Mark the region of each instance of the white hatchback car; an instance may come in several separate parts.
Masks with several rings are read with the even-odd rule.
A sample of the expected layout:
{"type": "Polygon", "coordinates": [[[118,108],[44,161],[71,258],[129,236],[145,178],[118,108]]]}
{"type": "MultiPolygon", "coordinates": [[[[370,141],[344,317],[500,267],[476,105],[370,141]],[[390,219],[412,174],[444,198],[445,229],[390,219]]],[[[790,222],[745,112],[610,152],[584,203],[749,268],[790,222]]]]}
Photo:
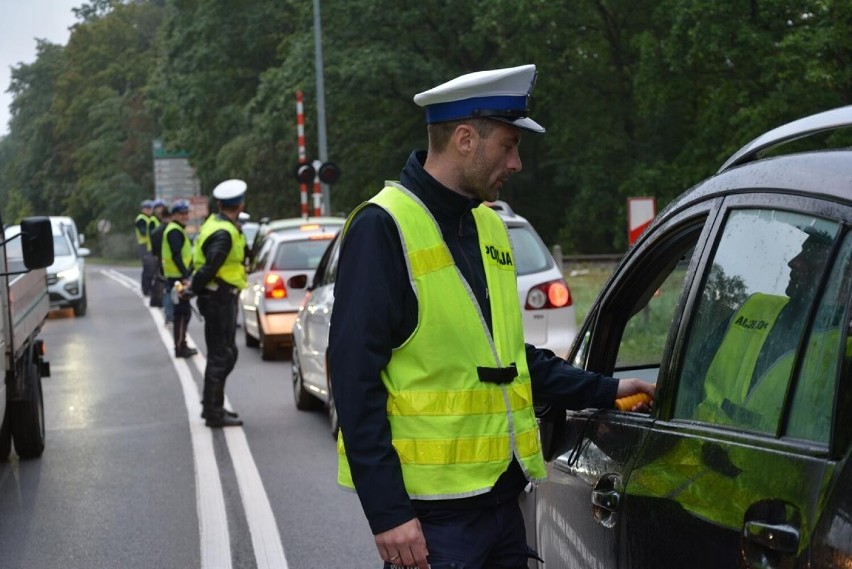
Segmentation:
{"type": "MultiPolygon", "coordinates": [[[[515,256],[519,295],[526,341],[538,347],[550,349],[560,356],[566,355],[577,332],[576,317],[569,288],[555,261],[537,233],[526,219],[514,213],[504,201],[489,204],[501,217],[507,225],[515,256]]],[[[311,285],[295,320],[293,330],[292,379],[295,405],[299,410],[325,409],[329,416],[332,433],[336,435],[337,417],[328,376],[326,354],[331,313],[334,299],[334,284],[336,279],[339,239],[335,238],[319,263],[311,285]]]]}
{"type": "Polygon", "coordinates": [[[295,224],[287,230],[268,233],[261,242],[247,278],[247,287],[240,292],[241,313],[246,345],[250,347],[260,347],[262,359],[274,359],[281,348],[289,348],[292,344],[292,331],[297,312],[304,298],[306,289],[329,242],[336,234],[338,227],[330,228],[304,221],[295,224]]]}

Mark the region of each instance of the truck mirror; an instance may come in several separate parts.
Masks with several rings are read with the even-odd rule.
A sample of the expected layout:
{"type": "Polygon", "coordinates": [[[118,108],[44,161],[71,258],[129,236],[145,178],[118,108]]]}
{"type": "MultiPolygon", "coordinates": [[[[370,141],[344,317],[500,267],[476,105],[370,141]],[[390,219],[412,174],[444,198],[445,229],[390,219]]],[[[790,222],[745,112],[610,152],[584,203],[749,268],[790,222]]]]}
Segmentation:
{"type": "Polygon", "coordinates": [[[54,262],[54,250],[51,223],[48,217],[42,216],[25,218],[20,224],[22,249],[25,267],[29,269],[46,268],[54,262]]]}

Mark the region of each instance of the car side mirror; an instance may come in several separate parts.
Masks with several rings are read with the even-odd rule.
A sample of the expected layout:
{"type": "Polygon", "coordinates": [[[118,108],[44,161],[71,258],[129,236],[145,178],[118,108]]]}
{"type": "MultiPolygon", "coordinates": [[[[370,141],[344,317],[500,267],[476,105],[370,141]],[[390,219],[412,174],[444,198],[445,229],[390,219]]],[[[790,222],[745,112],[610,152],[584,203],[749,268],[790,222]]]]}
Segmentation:
{"type": "Polygon", "coordinates": [[[307,287],[308,282],[308,278],[307,274],[299,274],[290,278],[287,282],[287,287],[291,289],[302,289],[307,287]]]}
{"type": "Polygon", "coordinates": [[[78,255],[81,257],[86,257],[90,255],[91,253],[90,249],[83,247],[82,247],[78,249],[78,255]]]}
{"type": "Polygon", "coordinates": [[[24,218],[20,225],[21,233],[20,235],[24,264],[28,270],[49,267],[54,261],[54,247],[51,223],[48,217],[42,216],[24,218]]]}

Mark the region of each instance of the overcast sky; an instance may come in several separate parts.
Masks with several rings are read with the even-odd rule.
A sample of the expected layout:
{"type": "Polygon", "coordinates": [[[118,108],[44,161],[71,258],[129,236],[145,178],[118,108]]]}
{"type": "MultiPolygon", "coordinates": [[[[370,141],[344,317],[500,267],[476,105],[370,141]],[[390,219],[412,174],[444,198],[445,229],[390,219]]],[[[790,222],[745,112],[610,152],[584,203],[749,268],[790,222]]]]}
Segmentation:
{"type": "Polygon", "coordinates": [[[11,73],[10,68],[20,63],[32,63],[36,56],[36,38],[45,39],[53,43],[63,45],[67,44],[70,26],[77,22],[71,9],[85,4],[87,0],[0,0],[0,91],[0,136],[8,134],[9,108],[12,99],[7,91],[10,85],[11,73]]]}

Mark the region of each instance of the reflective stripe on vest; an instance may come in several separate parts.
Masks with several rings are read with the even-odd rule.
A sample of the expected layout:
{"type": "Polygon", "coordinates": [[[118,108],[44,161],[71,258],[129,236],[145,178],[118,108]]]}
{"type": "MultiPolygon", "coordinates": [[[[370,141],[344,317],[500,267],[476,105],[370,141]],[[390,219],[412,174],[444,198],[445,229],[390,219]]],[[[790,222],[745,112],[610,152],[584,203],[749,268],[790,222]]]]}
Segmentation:
{"type": "Polygon", "coordinates": [[[150,220],[149,216],[148,216],[143,213],[139,213],[135,219],[134,229],[136,236],[138,244],[143,245],[150,249],[150,237],[148,231],[150,220]],[[140,232],[137,224],[141,219],[144,223],[146,229],[145,233],[140,232]]]}
{"type": "MultiPolygon", "coordinates": [[[[394,218],[402,239],[412,287],[418,299],[418,323],[412,335],[395,350],[381,378],[388,393],[387,411],[395,450],[399,456],[407,493],[415,499],[459,498],[488,492],[515,456],[530,480],[542,480],[546,475],[534,413],[517,288],[517,279],[507,230],[497,214],[485,205],[473,210],[482,253],[493,318],[493,338],[473,294],[456,267],[435,220],[422,203],[405,188],[393,184],[369,201],[384,208],[394,218]],[[500,385],[479,381],[477,367],[503,368],[515,364],[518,376],[510,383],[500,385]]],[[[339,464],[338,483],[347,487],[354,487],[345,453],[342,431],[338,439],[339,464]]],[[[349,222],[365,204],[350,214],[349,222]]]]}
{"type": "Polygon", "coordinates": [[[232,221],[222,219],[217,215],[211,215],[202,225],[195,245],[193,261],[196,269],[204,265],[206,261],[203,250],[203,246],[208,237],[217,231],[222,230],[227,231],[231,238],[231,249],[222,265],[216,273],[216,278],[238,289],[244,289],[248,280],[244,263],[246,242],[245,237],[232,221]]]}
{"type": "Polygon", "coordinates": [[[169,233],[173,231],[178,231],[182,234],[183,238],[180,255],[184,267],[188,269],[192,261],[193,253],[189,238],[184,227],[177,223],[172,221],[167,225],[163,234],[163,238],[161,250],[161,257],[163,266],[164,276],[168,278],[183,278],[184,276],[179,269],[177,263],[175,263],[168,238],[169,233]]]}

